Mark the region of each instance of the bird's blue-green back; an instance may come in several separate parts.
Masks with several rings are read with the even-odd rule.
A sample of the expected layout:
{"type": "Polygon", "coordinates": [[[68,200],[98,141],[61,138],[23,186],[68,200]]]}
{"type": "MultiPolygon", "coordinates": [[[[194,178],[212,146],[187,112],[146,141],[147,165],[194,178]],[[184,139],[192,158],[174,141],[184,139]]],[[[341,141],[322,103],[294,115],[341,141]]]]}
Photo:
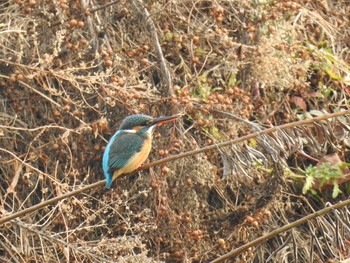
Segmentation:
{"type": "Polygon", "coordinates": [[[112,182],[113,172],[124,167],[130,159],[142,149],[142,145],[144,141],[147,137],[147,135],[141,132],[135,133],[131,133],[123,130],[119,130],[112,137],[106,147],[103,157],[103,168],[106,178],[106,188],[109,188],[112,182]]]}
{"type": "Polygon", "coordinates": [[[112,143],[110,147],[108,164],[109,168],[108,172],[110,173],[125,166],[128,160],[130,160],[136,153],[140,152],[143,143],[145,139],[145,135],[141,133],[142,134],[136,133],[125,133],[121,132],[122,134],[117,137],[112,143]]]}

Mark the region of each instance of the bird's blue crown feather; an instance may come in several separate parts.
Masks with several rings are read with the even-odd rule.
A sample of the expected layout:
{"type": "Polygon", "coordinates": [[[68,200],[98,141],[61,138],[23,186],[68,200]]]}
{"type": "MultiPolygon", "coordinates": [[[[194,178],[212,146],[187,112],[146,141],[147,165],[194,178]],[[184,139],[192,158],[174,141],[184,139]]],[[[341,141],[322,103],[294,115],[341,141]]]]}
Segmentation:
{"type": "Polygon", "coordinates": [[[131,130],[133,127],[138,126],[146,126],[149,122],[153,120],[153,118],[147,115],[141,114],[136,114],[127,117],[124,119],[119,129],[122,130],[131,130]]]}

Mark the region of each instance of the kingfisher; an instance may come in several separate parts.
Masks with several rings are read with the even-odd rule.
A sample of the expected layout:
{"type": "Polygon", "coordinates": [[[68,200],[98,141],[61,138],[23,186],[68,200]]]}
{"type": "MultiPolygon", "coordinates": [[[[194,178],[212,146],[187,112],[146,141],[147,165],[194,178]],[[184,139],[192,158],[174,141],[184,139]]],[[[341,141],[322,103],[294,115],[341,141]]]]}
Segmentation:
{"type": "Polygon", "coordinates": [[[102,166],[106,180],[105,188],[110,188],[112,181],[121,175],[130,173],[138,168],[147,158],[150,152],[152,144],[152,137],[154,129],[157,125],[164,124],[175,120],[178,116],[164,116],[156,118],[142,114],[136,114],[126,117],[123,121],[117,132],[112,136],[107,145],[104,152],[102,162],[102,166]]]}

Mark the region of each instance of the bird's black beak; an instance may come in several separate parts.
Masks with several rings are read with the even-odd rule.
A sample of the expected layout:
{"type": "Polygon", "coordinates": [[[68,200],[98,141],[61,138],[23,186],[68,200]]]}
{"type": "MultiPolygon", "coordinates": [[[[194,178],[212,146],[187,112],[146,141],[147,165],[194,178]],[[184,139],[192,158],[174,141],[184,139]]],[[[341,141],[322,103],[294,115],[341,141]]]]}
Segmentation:
{"type": "Polygon", "coordinates": [[[159,117],[154,119],[153,120],[150,124],[150,126],[157,125],[159,125],[167,123],[173,121],[179,117],[177,116],[161,116],[163,117],[159,117]]]}

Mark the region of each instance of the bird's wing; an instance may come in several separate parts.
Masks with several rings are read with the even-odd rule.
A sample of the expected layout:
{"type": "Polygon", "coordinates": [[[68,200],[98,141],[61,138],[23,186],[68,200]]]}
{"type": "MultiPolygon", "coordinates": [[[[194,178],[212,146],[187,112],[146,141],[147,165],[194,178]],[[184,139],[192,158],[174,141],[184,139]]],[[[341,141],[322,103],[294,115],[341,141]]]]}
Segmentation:
{"type": "Polygon", "coordinates": [[[125,166],[128,161],[133,155],[141,150],[144,139],[139,135],[134,133],[130,134],[125,133],[127,134],[122,134],[115,139],[110,146],[109,156],[108,161],[109,173],[113,173],[116,170],[121,168],[125,166]]]}

